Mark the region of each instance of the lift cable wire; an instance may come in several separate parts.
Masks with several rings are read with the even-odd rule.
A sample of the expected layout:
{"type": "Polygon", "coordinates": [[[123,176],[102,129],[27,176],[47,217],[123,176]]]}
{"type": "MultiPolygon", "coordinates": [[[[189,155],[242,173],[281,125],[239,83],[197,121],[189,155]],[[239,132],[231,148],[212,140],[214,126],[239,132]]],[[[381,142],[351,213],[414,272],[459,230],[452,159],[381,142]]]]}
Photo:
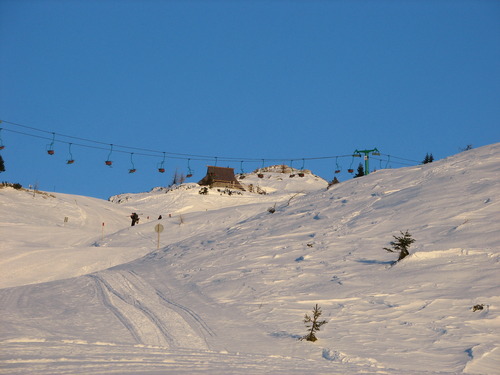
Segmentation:
{"type": "MultiPolygon", "coordinates": [[[[55,143],[70,144],[81,147],[92,149],[102,150],[109,151],[110,143],[98,142],[100,144],[108,146],[106,147],[102,146],[98,146],[80,143],[70,142],[65,141],[57,139],[56,138],[55,143]]],[[[3,130],[9,132],[31,137],[41,139],[52,141],[52,137],[44,136],[22,132],[10,129],[3,128],[3,130]]],[[[113,152],[128,154],[131,152],[127,151],[114,148],[119,147],[123,148],[124,147],[114,144],[113,152]]],[[[162,155],[159,155],[143,152],[141,153],[133,153],[136,155],[152,157],[158,157],[162,155]]],[[[214,157],[200,157],[198,158],[191,158],[191,160],[204,161],[210,161],[214,159],[214,157]]],[[[178,156],[168,156],[168,158],[173,159],[187,160],[189,158],[178,156]]],[[[130,149],[137,149],[139,148],[127,147],[130,149]]],[[[142,149],[145,151],[150,151],[152,150],[142,149]]],[[[74,139],[79,139],[76,137],[71,137],[74,139]]],[[[62,136],[61,134],[55,133],[57,135],[62,136]]],[[[219,160],[230,161],[225,159],[224,159],[219,160]]],[[[173,154],[176,155],[183,155],[181,154],[173,154]]],[[[164,153],[168,154],[167,152],[164,153]]]]}
{"type": "MultiPolygon", "coordinates": [[[[162,157],[165,153],[168,158],[172,159],[204,161],[248,162],[261,162],[263,158],[251,158],[223,157],[202,155],[179,153],[174,153],[162,151],[113,144],[113,151],[116,152],[130,154],[130,151],[116,149],[117,147],[123,149],[145,151],[141,153],[134,153],[137,155],[153,157],[162,157]]],[[[57,143],[72,144],[76,146],[102,150],[109,150],[110,143],[96,141],[92,141],[82,138],[69,136],[58,133],[46,132],[49,134],[54,134],[60,137],[63,137],[91,142],[105,146],[105,147],[73,142],[65,141],[56,138],[53,142],[57,143]]],[[[303,158],[299,157],[291,159],[295,161],[300,160],[317,160],[339,158],[353,156],[350,154],[342,155],[315,157],[309,157],[303,158]]],[[[41,139],[52,141],[52,137],[37,135],[4,128],[5,131],[41,139]]],[[[281,162],[287,158],[265,158],[266,161],[281,162]]]]}
{"type": "MultiPolygon", "coordinates": [[[[6,121],[2,119],[2,122],[8,124],[48,134],[54,134],[60,137],[79,140],[85,142],[98,144],[108,146],[111,144],[107,142],[98,141],[86,138],[72,136],[64,134],[51,132],[33,127],[11,122],[6,121]]],[[[126,149],[150,152],[161,154],[164,152],[160,151],[142,148],[133,147],[114,144],[115,147],[123,148],[126,149]]],[[[175,153],[165,152],[170,155],[189,156],[210,159],[214,157],[203,155],[195,155],[189,154],[175,153]]],[[[129,153],[127,150],[123,152],[129,153]]],[[[4,130],[10,130],[9,128],[4,130]]],[[[40,138],[48,139],[44,137],[40,138]]],[[[230,159],[229,157],[224,159],[230,159]]]]}
{"type": "MultiPolygon", "coordinates": [[[[131,154],[130,150],[141,151],[133,153],[136,155],[159,158],[167,157],[171,159],[203,161],[208,161],[241,162],[259,162],[264,160],[268,162],[278,162],[282,163],[285,160],[297,161],[302,160],[303,162],[308,161],[344,158],[348,158],[353,156],[353,154],[313,157],[281,158],[255,158],[225,157],[180,153],[176,153],[136,147],[113,144],[113,152],[131,154]]],[[[112,143],[105,142],[53,132],[29,126],[3,120],[0,120],[1,123],[7,124],[47,134],[47,136],[32,134],[3,127],[2,130],[18,134],[65,144],[93,149],[104,150],[109,150],[109,147],[112,143]],[[91,144],[71,142],[59,139],[64,138],[86,142],[91,144]]],[[[386,154],[379,154],[391,158],[391,162],[395,164],[408,165],[420,164],[420,162],[415,160],[407,159],[386,154]],[[405,162],[394,161],[394,159],[405,161],[405,162]],[[409,162],[414,164],[404,163],[409,162]]],[[[382,160],[377,158],[372,158],[376,160],[382,160]]]]}

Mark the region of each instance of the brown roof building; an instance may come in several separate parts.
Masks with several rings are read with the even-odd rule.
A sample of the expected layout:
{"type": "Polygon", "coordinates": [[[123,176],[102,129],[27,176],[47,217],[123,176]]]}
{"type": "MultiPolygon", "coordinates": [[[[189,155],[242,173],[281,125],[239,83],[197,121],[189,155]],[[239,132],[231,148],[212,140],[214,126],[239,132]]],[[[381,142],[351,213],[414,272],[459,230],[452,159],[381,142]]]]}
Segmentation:
{"type": "Polygon", "coordinates": [[[204,186],[217,187],[221,187],[241,190],[245,190],[244,188],[236,178],[234,174],[234,169],[232,168],[224,167],[208,166],[206,175],[203,179],[198,182],[198,184],[204,186]]]}

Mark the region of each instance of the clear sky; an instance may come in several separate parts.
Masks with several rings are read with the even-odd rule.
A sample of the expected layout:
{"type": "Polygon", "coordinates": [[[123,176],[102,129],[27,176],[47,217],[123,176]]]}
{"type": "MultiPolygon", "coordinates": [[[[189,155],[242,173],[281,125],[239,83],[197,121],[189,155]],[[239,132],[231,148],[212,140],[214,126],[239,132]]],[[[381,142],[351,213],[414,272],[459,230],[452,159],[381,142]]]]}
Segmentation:
{"type": "Polygon", "coordinates": [[[173,172],[187,173],[188,164],[195,174],[188,181],[198,182],[205,174],[207,165],[230,166],[248,172],[265,165],[284,163],[308,169],[330,181],[339,163],[341,181],[353,177],[345,171],[352,165],[355,169],[361,160],[350,157],[354,150],[378,149],[382,155],[372,157],[370,169],[416,165],[430,152],[437,160],[457,153],[468,145],[475,147],[500,142],[500,1],[467,0],[331,0],[178,1],[130,0],[0,0],[0,103],[1,135],[6,172],[0,174],[0,181],[19,182],[25,187],[36,184],[43,190],[102,197],[127,192],[140,192],[171,183],[173,172]],[[157,172],[165,152],[165,173],[157,172]],[[114,162],[111,167],[104,165],[108,158],[114,162]]]}

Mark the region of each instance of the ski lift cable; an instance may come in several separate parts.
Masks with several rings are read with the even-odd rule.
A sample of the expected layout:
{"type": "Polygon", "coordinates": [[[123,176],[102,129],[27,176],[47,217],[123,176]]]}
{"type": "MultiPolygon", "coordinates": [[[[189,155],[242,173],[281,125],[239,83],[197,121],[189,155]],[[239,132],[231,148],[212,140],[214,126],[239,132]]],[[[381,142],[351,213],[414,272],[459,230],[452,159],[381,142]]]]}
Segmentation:
{"type": "MultiPolygon", "coordinates": [[[[110,148],[80,143],[70,142],[58,139],[54,139],[54,134],[51,132],[44,132],[48,134],[52,134],[52,137],[33,134],[6,128],[0,128],[0,131],[10,132],[16,134],[50,141],[54,140],[54,143],[59,143],[91,149],[102,150],[108,150],[110,148]]],[[[380,161],[380,165],[384,160],[386,163],[386,167],[390,164],[395,164],[407,166],[410,166],[421,163],[417,161],[381,153],[381,156],[387,156],[387,159],[377,158],[372,156],[372,159],[380,161]],[[407,163],[393,159],[396,159],[410,162],[414,164],[407,163]]],[[[342,158],[353,157],[353,154],[348,154],[344,155],[301,158],[304,161],[331,159],[335,158],[336,162],[337,170],[341,170],[337,159],[342,158]]],[[[169,156],[169,158],[179,160],[186,160],[188,159],[196,161],[210,161],[214,159],[213,157],[202,157],[188,158],[181,156],[169,156]]],[[[249,162],[262,161],[263,163],[284,160],[282,159],[267,159],[247,158],[239,161],[241,162],[249,162]]],[[[142,152],[133,154],[148,157],[157,157],[157,155],[142,152]]],[[[129,152],[115,148],[115,144],[112,152],[131,154],[129,152]]],[[[233,161],[237,158],[232,158],[228,159],[224,158],[223,161],[233,161]]],[[[167,152],[161,152],[165,160],[167,152]]],[[[264,169],[264,164],[260,167],[264,169]]],[[[189,154],[179,154],[182,155],[191,155],[189,154]]],[[[300,159],[291,159],[292,161],[300,159]]],[[[110,145],[105,143],[101,142],[103,144],[110,145]]],[[[175,153],[169,153],[172,155],[175,153]]]]}
{"type": "MultiPolygon", "coordinates": [[[[182,153],[175,153],[135,147],[113,144],[113,152],[130,153],[129,151],[121,150],[119,149],[137,150],[157,154],[167,153],[170,158],[181,159],[185,160],[189,158],[193,160],[204,161],[214,160],[213,156],[182,153]]],[[[102,145],[109,145],[109,143],[78,137],[71,136],[55,132],[51,132],[40,129],[11,122],[5,121],[3,122],[48,134],[55,136],[69,138],[102,145]]],[[[316,160],[329,159],[341,157],[346,157],[351,155],[336,155],[332,156],[313,157],[301,158],[295,158],[292,160],[316,160]]],[[[108,149],[103,147],[73,142],[69,142],[58,139],[53,142],[70,144],[71,143],[77,146],[98,149],[108,149]]],[[[3,129],[19,134],[49,140],[54,139],[48,137],[31,134],[10,129],[3,129]]],[[[241,161],[242,158],[234,157],[225,157],[221,158],[215,157],[216,161],[219,160],[231,162],[237,161],[241,161]]],[[[244,161],[249,162],[256,162],[263,159],[257,158],[243,158],[244,161]]],[[[283,158],[265,158],[269,162],[279,162],[283,160],[283,158]]],[[[153,155],[146,153],[138,153],[136,155],[157,157],[159,155],[153,155]]]]}
{"type": "MultiPolygon", "coordinates": [[[[86,144],[81,143],[69,142],[57,139],[56,138],[55,143],[70,144],[70,143],[75,146],[99,150],[109,150],[109,143],[102,143],[108,146],[108,147],[104,147],[86,144]]],[[[2,129],[6,131],[13,133],[40,139],[49,140],[49,142],[52,138],[44,136],[39,135],[31,134],[10,129],[2,129]]],[[[152,157],[158,157],[158,155],[154,155],[150,153],[135,153],[136,155],[152,157]]],[[[120,153],[124,153],[128,154],[131,152],[117,149],[115,144],[114,146],[113,152],[120,153]]],[[[170,156],[170,158],[185,160],[187,159],[183,157],[178,157],[170,156]]],[[[200,159],[192,159],[195,160],[211,160],[208,158],[200,159]]]]}
{"type": "MultiPolygon", "coordinates": [[[[86,138],[73,136],[69,135],[45,130],[21,124],[3,120],[3,122],[9,124],[40,132],[43,133],[55,135],[66,138],[79,140],[84,142],[93,143],[101,145],[109,145],[110,143],[86,138]]],[[[201,160],[205,161],[207,160],[214,159],[214,156],[193,154],[167,152],[168,155],[175,155],[179,157],[177,158],[186,160],[188,157],[194,160],[201,160]]],[[[163,154],[164,151],[122,145],[114,144],[114,151],[118,152],[129,153],[129,151],[125,151],[119,150],[120,148],[128,150],[134,150],[148,152],[158,154],[163,154]]],[[[249,162],[256,162],[261,160],[261,158],[250,158],[228,157],[221,157],[220,160],[227,161],[238,161],[242,159],[249,162]]],[[[333,156],[310,157],[306,158],[295,158],[292,160],[313,160],[330,159],[338,157],[344,157],[350,155],[337,155],[333,156]]],[[[283,160],[285,158],[266,158],[266,160],[276,162],[283,160]]],[[[96,148],[98,147],[71,142],[76,145],[92,148],[96,148]]],[[[20,132],[16,132],[19,134],[23,134],[37,137],[36,135],[20,132]]],[[[68,142],[58,140],[55,142],[70,143],[68,142]]],[[[39,137],[41,138],[50,139],[46,137],[39,137]]],[[[147,155],[150,156],[157,156],[155,155],[147,155]]],[[[16,131],[8,129],[14,132],[16,131]]],[[[147,154],[141,154],[144,156],[147,154]]]]}
{"type": "MultiPolygon", "coordinates": [[[[75,146],[89,148],[89,149],[106,150],[109,148],[99,146],[73,142],[69,142],[59,139],[54,139],[54,135],[65,136],[58,133],[45,131],[37,129],[36,130],[53,135],[50,137],[28,133],[6,128],[2,128],[3,131],[14,133],[35,138],[48,140],[55,143],[71,144],[75,146]]],[[[150,157],[159,157],[154,153],[169,154],[168,158],[179,160],[209,161],[214,159],[214,157],[198,155],[177,153],[169,153],[162,151],[158,151],[146,149],[141,149],[141,150],[153,152],[153,154],[145,152],[135,153],[136,155],[150,157]],[[185,156],[191,156],[188,158],[185,156]]],[[[297,158],[291,160],[305,160],[309,161],[330,159],[334,159],[352,157],[352,154],[346,154],[344,155],[338,155],[317,157],[297,158]]],[[[120,153],[131,153],[128,151],[122,150],[116,148],[123,147],[115,144],[113,144],[113,152],[120,153]]],[[[397,157],[391,155],[381,154],[382,155],[401,160],[405,160],[410,162],[419,163],[419,162],[409,159],[397,157]]],[[[254,162],[261,161],[264,159],[258,158],[243,158],[243,162],[254,162]]],[[[265,161],[270,162],[275,162],[282,161],[284,158],[266,158],[265,161]]],[[[235,157],[221,159],[217,158],[219,160],[233,162],[239,159],[235,157]]],[[[413,165],[392,160],[393,163],[404,165],[413,165]]],[[[109,143],[99,142],[95,141],[94,143],[105,145],[109,145],[109,143]]],[[[85,140],[84,138],[72,137],[72,138],[85,140]]],[[[130,146],[129,149],[133,149],[130,146]]]]}
{"type": "Polygon", "coordinates": [[[412,159],[407,159],[391,155],[386,154],[382,154],[382,153],[379,155],[386,156],[392,158],[393,158],[406,161],[419,164],[421,163],[420,161],[410,160],[412,159]]]}
{"type": "MultiPolygon", "coordinates": [[[[73,136],[69,135],[45,130],[34,127],[8,121],[0,120],[0,122],[42,133],[51,134],[52,137],[43,136],[15,130],[7,128],[2,128],[1,130],[31,137],[49,140],[53,143],[60,143],[71,144],[75,146],[95,149],[106,150],[109,143],[86,138],[73,136]],[[86,142],[91,144],[75,142],[68,142],[59,138],[64,138],[86,142]]],[[[206,155],[168,152],[151,149],[113,144],[113,152],[122,153],[131,153],[128,150],[142,151],[133,153],[136,155],[151,157],[155,157],[168,155],[169,158],[183,160],[209,161],[215,159],[215,162],[219,161],[234,162],[242,161],[247,162],[258,162],[265,159],[259,158],[223,157],[217,157],[206,155]]],[[[292,158],[287,160],[296,160],[309,161],[331,159],[336,159],[336,163],[339,158],[353,157],[352,154],[338,155],[312,157],[292,158]]],[[[393,156],[394,155],[380,154],[389,157],[393,163],[405,165],[414,165],[395,161],[394,159],[405,161],[412,163],[420,164],[419,161],[393,156]]],[[[264,158],[269,162],[280,162],[288,158],[264,158]]]]}
{"type": "MultiPolygon", "coordinates": [[[[382,169],[381,165],[384,160],[386,162],[386,166],[389,162],[391,163],[406,166],[414,166],[415,164],[416,163],[412,163],[412,164],[404,162],[398,161],[393,160],[391,155],[387,155],[387,158],[385,159],[379,158],[375,158],[373,157],[370,159],[377,160],[380,162],[380,168],[382,169]]],[[[403,160],[405,160],[404,158],[403,160]]]]}
{"type": "MultiPolygon", "coordinates": [[[[12,122],[4,121],[5,123],[44,133],[51,134],[66,138],[79,140],[81,141],[103,145],[108,145],[111,143],[94,140],[86,138],[78,137],[60,133],[47,131],[45,130],[12,122]]],[[[203,160],[214,159],[214,157],[209,155],[200,155],[194,154],[180,153],[166,152],[167,154],[181,156],[190,157],[194,160],[203,160]],[[193,159],[198,158],[200,159],[193,159]]],[[[121,148],[129,150],[133,150],[149,152],[160,154],[162,154],[164,151],[143,148],[123,145],[113,144],[116,152],[116,148],[121,148]]],[[[232,161],[241,159],[242,158],[225,157],[221,160],[228,161],[232,161]]],[[[257,161],[261,159],[247,159],[253,161],[257,161]]],[[[129,151],[124,151],[125,153],[129,153],[129,151]]],[[[27,134],[19,132],[17,133],[23,134],[27,134]]]]}

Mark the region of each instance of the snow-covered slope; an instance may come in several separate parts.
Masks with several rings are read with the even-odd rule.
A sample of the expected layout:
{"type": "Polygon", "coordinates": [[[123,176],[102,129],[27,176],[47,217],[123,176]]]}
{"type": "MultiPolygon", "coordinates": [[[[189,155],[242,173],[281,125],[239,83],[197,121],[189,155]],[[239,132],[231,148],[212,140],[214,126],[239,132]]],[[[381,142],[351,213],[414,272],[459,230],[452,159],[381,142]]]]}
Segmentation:
{"type": "Polygon", "coordinates": [[[104,236],[118,231],[129,223],[127,210],[99,199],[61,194],[40,194],[8,187],[0,190],[0,288],[47,281],[76,276],[99,270],[134,259],[147,253],[134,247],[116,248],[107,249],[107,253],[103,255],[103,250],[97,247],[97,242],[104,236]]]}
{"type": "Polygon", "coordinates": [[[173,189],[112,197],[111,202],[66,195],[42,198],[11,189],[0,189],[1,238],[0,251],[0,373],[122,373],[301,374],[305,373],[326,374],[380,373],[387,374],[499,374],[500,362],[499,268],[500,218],[500,144],[493,144],[426,165],[396,170],[383,170],[327,188],[326,182],[312,175],[290,177],[273,170],[260,178],[255,174],[246,175],[242,182],[267,191],[266,195],[246,192],[240,194],[214,190],[200,196],[198,185],[190,184],[173,189]],[[328,324],[322,327],[316,343],[297,340],[306,333],[302,318],[318,303],[328,324]],[[410,249],[411,256],[392,266],[396,255],[383,250],[398,232],[408,230],[416,241],[410,249]],[[141,214],[141,225],[130,227],[128,215],[133,211],[141,214]],[[160,222],[164,227],[159,243],[154,227],[160,222]],[[472,311],[473,305],[484,305],[482,310],[472,311]]]}

